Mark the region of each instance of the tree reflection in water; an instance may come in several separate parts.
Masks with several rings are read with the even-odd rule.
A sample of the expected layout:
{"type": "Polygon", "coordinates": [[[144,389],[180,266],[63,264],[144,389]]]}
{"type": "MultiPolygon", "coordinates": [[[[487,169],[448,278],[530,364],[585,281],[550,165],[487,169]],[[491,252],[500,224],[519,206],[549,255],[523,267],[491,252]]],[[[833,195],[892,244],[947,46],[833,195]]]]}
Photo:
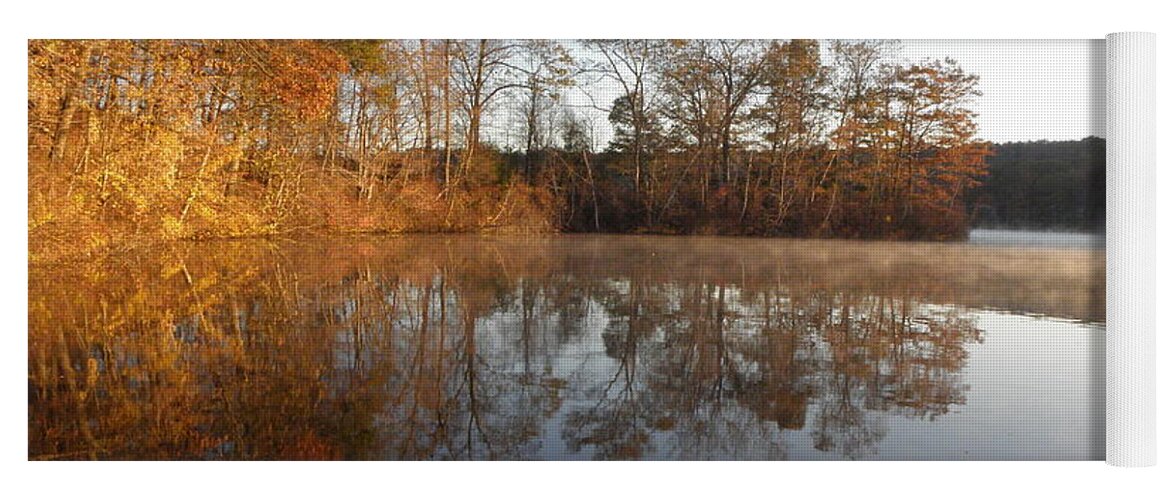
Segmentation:
{"type": "Polygon", "coordinates": [[[29,454],[34,459],[647,459],[784,459],[820,451],[831,457],[876,458],[891,419],[932,420],[966,403],[965,360],[982,336],[971,311],[993,309],[1100,322],[1100,300],[1089,295],[1102,257],[1094,252],[1001,249],[951,245],[594,236],[538,238],[461,237],[359,238],[342,242],[277,243],[250,241],[192,244],[77,265],[30,269],[29,392],[29,454]]]}

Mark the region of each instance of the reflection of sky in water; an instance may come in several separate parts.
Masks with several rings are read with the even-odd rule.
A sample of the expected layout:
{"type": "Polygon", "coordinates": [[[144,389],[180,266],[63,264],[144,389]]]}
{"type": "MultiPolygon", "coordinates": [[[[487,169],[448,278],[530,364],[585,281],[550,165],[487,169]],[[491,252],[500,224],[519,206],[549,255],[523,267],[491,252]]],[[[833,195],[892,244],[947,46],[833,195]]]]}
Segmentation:
{"type": "Polygon", "coordinates": [[[103,443],[98,458],[143,457],[283,458],[744,459],[1102,459],[1102,327],[1092,303],[1077,305],[1091,293],[1094,272],[1069,268],[1082,245],[1058,243],[1049,235],[1002,235],[984,231],[973,235],[973,245],[821,243],[758,240],[585,237],[543,240],[413,239],[374,240],[359,252],[332,242],[325,258],[317,245],[281,248],[286,258],[275,268],[268,256],[215,261],[231,251],[195,248],[182,264],[204,280],[198,290],[145,267],[66,291],[45,283],[74,282],[34,273],[29,294],[59,305],[60,314],[30,317],[30,456],[77,453],[91,443],[103,443]],[[57,364],[53,356],[72,356],[68,338],[92,338],[83,358],[57,364]],[[101,402],[82,407],[91,430],[69,439],[79,400],[101,402]],[[1030,253],[1017,255],[989,244],[1024,241],[1030,253]],[[75,328],[73,337],[52,337],[55,328],[75,328]],[[117,363],[126,373],[113,374],[106,353],[117,363]],[[51,372],[70,365],[82,376],[51,372]],[[188,380],[193,391],[172,401],[188,380]],[[76,380],[54,386],[42,380],[76,380]],[[151,336],[155,324],[168,335],[151,336]]]}
{"type": "MultiPolygon", "coordinates": [[[[863,408],[849,426],[838,429],[831,449],[818,449],[826,431],[807,427],[797,430],[783,429],[735,401],[705,404],[695,410],[693,425],[703,429],[693,433],[686,428],[651,430],[644,459],[764,459],[831,460],[845,458],[895,460],[1094,460],[1103,458],[1103,389],[1095,361],[1104,356],[1101,325],[1050,318],[1037,318],[992,311],[966,313],[983,334],[980,340],[964,344],[969,356],[957,377],[962,379],[964,402],[948,406],[946,413],[925,417],[863,408]]],[[[610,320],[595,303],[584,335],[552,348],[546,361],[549,376],[569,381],[563,406],[542,425],[538,446],[529,450],[531,458],[563,460],[591,459],[595,447],[570,450],[564,438],[569,413],[589,410],[620,391],[605,388],[620,368],[618,361],[607,356],[601,334],[610,320]]],[[[495,314],[481,325],[489,353],[515,354],[507,337],[519,328],[515,315],[495,314]]],[[[806,411],[805,422],[814,422],[819,412],[834,411],[815,400],[806,411]]],[[[953,307],[924,306],[919,309],[927,314],[954,314],[953,307]]],[[[511,360],[513,374],[524,372],[518,360],[511,360]]],[[[729,335],[753,336],[753,331],[733,332],[729,335]]],[[[637,390],[648,390],[644,384],[636,382],[637,390]]]]}
{"type": "Polygon", "coordinates": [[[1105,241],[1104,234],[1086,233],[1029,231],[983,229],[971,230],[968,243],[984,246],[1036,247],[1041,248],[1075,248],[1084,249],[1104,247],[1105,241]]]}

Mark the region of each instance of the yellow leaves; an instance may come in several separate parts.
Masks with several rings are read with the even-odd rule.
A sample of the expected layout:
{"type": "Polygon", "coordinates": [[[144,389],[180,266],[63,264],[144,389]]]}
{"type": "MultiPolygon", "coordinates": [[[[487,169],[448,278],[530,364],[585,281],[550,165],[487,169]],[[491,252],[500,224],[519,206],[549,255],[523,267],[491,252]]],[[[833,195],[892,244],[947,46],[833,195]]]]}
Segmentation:
{"type": "Polygon", "coordinates": [[[56,215],[52,212],[42,211],[39,213],[30,210],[28,222],[28,231],[31,233],[42,226],[54,221],[56,219],[56,215]]]}
{"type": "Polygon", "coordinates": [[[109,245],[110,241],[106,235],[99,233],[91,233],[85,236],[87,246],[91,249],[98,249],[103,248],[109,245]]]}
{"type": "Polygon", "coordinates": [[[167,280],[179,273],[183,270],[184,265],[182,261],[177,259],[164,261],[160,271],[160,276],[163,280],[167,280]]]}
{"type": "Polygon", "coordinates": [[[164,215],[162,219],[162,236],[168,240],[181,238],[183,234],[183,223],[176,217],[169,215],[164,215]]]}

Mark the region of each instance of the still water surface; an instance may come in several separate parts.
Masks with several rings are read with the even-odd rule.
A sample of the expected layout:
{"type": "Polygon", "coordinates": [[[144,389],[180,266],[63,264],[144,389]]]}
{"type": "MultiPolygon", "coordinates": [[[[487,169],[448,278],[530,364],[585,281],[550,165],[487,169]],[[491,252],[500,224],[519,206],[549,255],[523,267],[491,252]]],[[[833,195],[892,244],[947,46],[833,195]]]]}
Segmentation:
{"type": "Polygon", "coordinates": [[[480,236],[357,237],[331,240],[192,243],[72,266],[30,269],[29,392],[29,457],[40,459],[1103,459],[1103,254],[1091,245],[1061,245],[997,243],[975,234],[972,243],[891,243],[687,237],[572,235],[528,237],[480,236]]]}

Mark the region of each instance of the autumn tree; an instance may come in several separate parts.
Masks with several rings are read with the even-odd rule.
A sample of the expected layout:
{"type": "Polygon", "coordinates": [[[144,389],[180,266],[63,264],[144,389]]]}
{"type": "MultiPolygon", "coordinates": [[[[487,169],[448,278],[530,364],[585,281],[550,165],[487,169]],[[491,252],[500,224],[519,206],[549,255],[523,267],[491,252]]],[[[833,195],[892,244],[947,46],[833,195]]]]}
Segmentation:
{"type": "Polygon", "coordinates": [[[656,60],[664,55],[665,43],[655,40],[592,40],[585,43],[596,52],[597,56],[591,63],[591,70],[601,75],[603,79],[621,88],[622,92],[614,106],[622,110],[616,117],[611,109],[611,122],[626,125],[624,129],[614,131],[626,144],[617,144],[632,156],[635,197],[641,196],[645,183],[643,174],[648,154],[648,141],[655,131],[655,110],[659,103],[656,87],[655,68],[656,60]]]}
{"type": "Polygon", "coordinates": [[[706,207],[708,186],[715,180],[732,188],[735,181],[734,174],[739,173],[747,188],[752,172],[746,168],[733,172],[732,152],[740,138],[740,127],[746,119],[750,108],[746,105],[758,88],[765,62],[759,43],[751,40],[694,40],[673,42],[663,71],[665,84],[664,88],[670,99],[666,113],[677,126],[686,132],[703,161],[712,167],[702,169],[703,184],[699,187],[701,199],[706,207]]]}
{"type": "Polygon", "coordinates": [[[513,59],[523,48],[522,43],[511,40],[496,40],[480,39],[454,42],[453,58],[454,62],[453,82],[462,97],[461,105],[467,120],[463,157],[461,162],[459,179],[466,177],[483,139],[482,132],[486,108],[506,91],[524,88],[527,83],[519,79],[513,59]]]}
{"type": "Polygon", "coordinates": [[[515,68],[523,82],[520,91],[519,118],[524,150],[524,175],[529,182],[534,182],[538,165],[540,151],[548,148],[554,139],[558,116],[555,111],[563,90],[573,84],[574,62],[565,48],[557,42],[544,40],[529,40],[523,42],[515,68]]]}
{"type": "Polygon", "coordinates": [[[815,149],[824,138],[827,114],[826,87],[828,80],[828,68],[822,64],[820,55],[821,47],[817,40],[793,40],[785,42],[771,42],[765,54],[761,82],[766,96],[765,101],[752,110],[751,115],[762,127],[762,136],[769,149],[769,169],[763,184],[773,207],[774,215],[770,218],[778,223],[783,222],[800,193],[801,185],[796,181],[810,174],[805,170],[814,160],[815,149]]]}

